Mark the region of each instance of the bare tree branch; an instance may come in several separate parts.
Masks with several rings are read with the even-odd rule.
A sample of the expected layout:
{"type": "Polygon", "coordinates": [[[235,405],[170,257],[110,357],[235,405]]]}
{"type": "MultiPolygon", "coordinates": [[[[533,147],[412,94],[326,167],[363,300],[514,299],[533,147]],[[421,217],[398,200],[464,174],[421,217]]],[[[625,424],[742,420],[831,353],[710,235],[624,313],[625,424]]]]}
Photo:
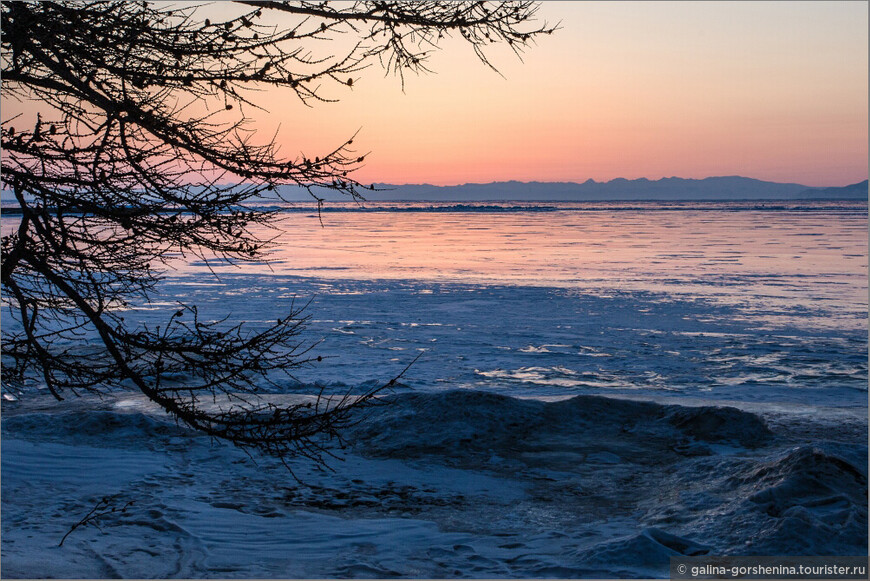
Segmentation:
{"type": "Polygon", "coordinates": [[[500,42],[518,53],[553,27],[534,25],[535,2],[242,2],[239,16],[212,23],[206,7],[104,0],[91,2],[2,2],[2,98],[41,103],[36,119],[12,118],[2,120],[2,186],[14,194],[21,222],[2,242],[2,284],[12,323],[2,328],[5,385],[37,376],[58,400],[72,394],[136,388],[184,424],[247,449],[256,449],[285,459],[299,455],[322,461],[326,452],[319,439],[339,436],[355,408],[367,404],[391,382],[353,395],[279,406],[259,398],[256,387],[317,360],[300,337],[306,318],[298,307],[262,330],[227,321],[203,322],[195,305],[182,305],[158,327],[130,327],[121,314],[132,299],[150,300],[173,255],[236,263],[262,259],[276,237],[257,235],[274,227],[275,214],[251,207],[251,201],[283,185],[303,186],[320,202],[319,190],[333,190],[358,199],[366,189],[351,176],[366,158],[352,149],[354,136],[317,156],[282,157],[274,140],[259,142],[245,110],[256,110],[256,91],[280,86],[307,104],[336,99],[335,94],[352,86],[358,73],[374,63],[399,76],[426,71],[427,58],[445,36],[458,33],[487,65],[486,46],[500,42]],[[290,24],[272,25],[272,16],[290,24]]]}

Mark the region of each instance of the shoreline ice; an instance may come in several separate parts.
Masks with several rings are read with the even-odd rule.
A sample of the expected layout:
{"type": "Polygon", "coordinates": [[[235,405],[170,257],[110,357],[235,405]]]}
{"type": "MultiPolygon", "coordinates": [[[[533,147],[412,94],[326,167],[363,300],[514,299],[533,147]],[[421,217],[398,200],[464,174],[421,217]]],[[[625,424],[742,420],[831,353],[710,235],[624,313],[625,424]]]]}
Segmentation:
{"type": "Polygon", "coordinates": [[[279,464],[267,458],[247,459],[242,452],[177,426],[128,396],[70,403],[3,402],[3,577],[128,577],[575,577],[667,577],[668,556],[712,554],[862,554],[867,544],[866,421],[820,420],[810,427],[802,416],[761,415],[726,407],[692,407],[591,396],[548,402],[461,390],[391,395],[392,404],[368,409],[361,423],[346,434],[350,447],[325,471],[304,462],[293,464],[304,484],[299,483],[279,464]],[[71,534],[62,548],[55,546],[73,521],[106,494],[135,504],[123,515],[71,534]]]}

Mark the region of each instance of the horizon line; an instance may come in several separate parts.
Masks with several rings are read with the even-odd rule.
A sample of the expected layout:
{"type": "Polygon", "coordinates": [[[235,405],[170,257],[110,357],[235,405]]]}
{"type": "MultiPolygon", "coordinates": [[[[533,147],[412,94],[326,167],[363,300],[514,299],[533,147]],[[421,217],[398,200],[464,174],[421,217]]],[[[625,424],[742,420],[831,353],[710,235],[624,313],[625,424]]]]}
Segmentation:
{"type": "Polygon", "coordinates": [[[513,183],[520,184],[559,184],[574,185],[609,184],[615,182],[659,182],[667,180],[702,181],[713,179],[743,179],[763,183],[800,186],[809,189],[841,188],[858,185],[868,181],[867,177],[859,181],[847,183],[841,186],[837,185],[809,186],[796,181],[773,181],[734,174],[732,175],[717,175],[700,178],[689,178],[677,176],[664,176],[660,178],[650,178],[646,177],[630,178],[618,177],[608,180],[600,181],[590,178],[582,181],[568,180],[541,180],[537,179],[527,180],[510,179],[506,180],[497,179],[485,182],[467,182],[447,184],[437,184],[428,182],[400,183],[382,181],[370,182],[374,185],[443,187],[456,187],[480,185],[507,184],[513,183]]]}

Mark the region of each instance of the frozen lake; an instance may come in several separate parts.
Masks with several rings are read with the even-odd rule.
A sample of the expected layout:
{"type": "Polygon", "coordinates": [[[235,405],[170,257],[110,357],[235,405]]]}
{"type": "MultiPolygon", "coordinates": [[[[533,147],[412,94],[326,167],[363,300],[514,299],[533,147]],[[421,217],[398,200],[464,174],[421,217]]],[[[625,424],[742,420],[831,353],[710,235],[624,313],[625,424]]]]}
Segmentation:
{"type": "Polygon", "coordinates": [[[453,208],[409,203],[398,208],[428,211],[376,211],[396,204],[369,205],[366,212],[285,213],[281,246],[273,251],[269,273],[261,264],[216,268],[218,278],[204,274],[201,262],[186,263],[167,281],[165,301],[184,300],[214,305],[216,318],[228,314],[250,320],[272,320],[291,299],[311,301],[312,337],[325,338],[320,351],[335,358],[311,375],[310,381],[353,383],[372,378],[365,375],[395,360],[401,367],[419,351],[426,351],[409,376],[415,389],[471,388],[496,390],[507,395],[548,396],[600,393],[698,394],[719,399],[826,403],[864,407],[867,387],[867,216],[864,204],[807,202],[766,209],[755,203],[707,204],[550,204],[527,209],[513,205],[453,208]]]}
{"type": "MultiPolygon", "coordinates": [[[[230,266],[178,260],[152,303],[132,306],[127,321],[156,323],[176,310],[178,301],[198,304],[203,316],[262,324],[284,314],[292,301],[309,303],[308,338],[325,360],[277,386],[262,385],[269,397],[316,392],[338,393],[391,378],[422,353],[391,396],[394,404],[374,409],[348,436],[351,446],[327,473],[300,462],[301,485],[269,458],[248,459],[243,453],[177,427],[133,393],[54,404],[38,387],[3,405],[2,493],[3,577],[73,576],[290,577],[667,577],[668,556],[680,554],[867,554],[867,205],[853,202],[519,204],[337,204],[321,214],[298,206],[281,213],[281,236],[269,262],[230,266]],[[105,494],[134,506],[102,527],[76,530],[60,549],[56,543],[105,494]]],[[[4,231],[14,225],[14,217],[3,217],[4,231]]]]}

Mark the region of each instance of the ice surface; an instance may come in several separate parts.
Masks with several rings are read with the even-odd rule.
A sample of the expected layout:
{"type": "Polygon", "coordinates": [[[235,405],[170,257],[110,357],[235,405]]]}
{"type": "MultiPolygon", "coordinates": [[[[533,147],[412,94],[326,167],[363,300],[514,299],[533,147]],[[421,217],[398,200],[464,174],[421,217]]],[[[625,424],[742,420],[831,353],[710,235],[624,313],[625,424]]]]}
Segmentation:
{"type": "Polygon", "coordinates": [[[131,305],[124,315],[131,324],[159,324],[176,310],[178,301],[197,303],[204,318],[244,320],[254,328],[285,314],[291,302],[311,300],[308,336],[324,362],[274,386],[262,384],[261,396],[278,402],[364,389],[383,383],[423,353],[380,407],[372,408],[346,436],[349,445],[326,471],[300,460],[292,465],[302,484],[275,460],[246,454],[175,425],[139,394],[125,393],[55,402],[35,377],[24,390],[6,391],[2,402],[2,577],[666,577],[669,557],[680,554],[867,554],[867,206],[859,210],[806,203],[806,207],[711,209],[691,205],[651,212],[650,207],[484,211],[329,213],[322,231],[314,218],[297,212],[286,222],[288,250],[277,253],[276,272],[264,273],[261,264],[219,273],[218,281],[194,263],[169,274],[154,302],[131,305]],[[117,507],[133,500],[127,511],[75,531],[58,547],[68,528],[107,495],[117,507]]]}
{"type": "MultiPolygon", "coordinates": [[[[421,351],[425,353],[409,372],[407,384],[418,390],[458,387],[533,397],[603,393],[696,394],[701,397],[760,402],[780,401],[862,406],[867,394],[867,341],[866,330],[816,328],[811,321],[838,307],[820,302],[814,311],[794,308],[775,326],[765,315],[750,315],[742,308],[707,299],[641,291],[610,291],[608,295],[562,288],[406,281],[336,281],[276,275],[271,277],[237,274],[222,276],[230,289],[246,289],[243,298],[212,289],[192,293],[167,280],[166,294],[196,303],[215,319],[231,314],[255,324],[281,314],[295,291],[297,299],[312,299],[310,337],[326,339],[316,349],[329,363],[297,375],[301,383],[287,388],[297,392],[318,382],[335,391],[397,373],[421,351]]],[[[132,312],[129,316],[148,320],[156,314],[132,312]]],[[[853,316],[866,326],[866,310],[853,316]]]]}

